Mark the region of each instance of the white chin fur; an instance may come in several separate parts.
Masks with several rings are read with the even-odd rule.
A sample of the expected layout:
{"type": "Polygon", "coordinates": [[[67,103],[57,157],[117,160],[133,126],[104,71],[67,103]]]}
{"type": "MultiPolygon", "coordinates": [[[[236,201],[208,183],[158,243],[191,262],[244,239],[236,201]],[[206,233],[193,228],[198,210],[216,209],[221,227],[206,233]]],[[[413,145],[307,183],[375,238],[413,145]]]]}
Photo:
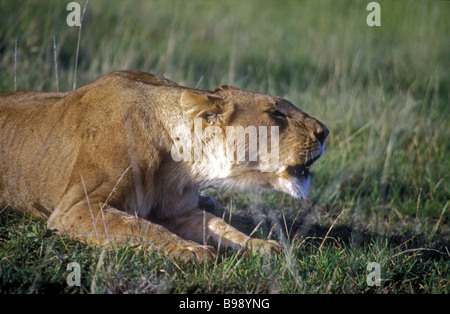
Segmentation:
{"type": "Polygon", "coordinates": [[[297,178],[293,177],[288,180],[286,179],[280,179],[279,182],[279,190],[288,194],[298,199],[307,197],[309,191],[310,181],[310,177],[308,176],[304,178],[297,178]]]}

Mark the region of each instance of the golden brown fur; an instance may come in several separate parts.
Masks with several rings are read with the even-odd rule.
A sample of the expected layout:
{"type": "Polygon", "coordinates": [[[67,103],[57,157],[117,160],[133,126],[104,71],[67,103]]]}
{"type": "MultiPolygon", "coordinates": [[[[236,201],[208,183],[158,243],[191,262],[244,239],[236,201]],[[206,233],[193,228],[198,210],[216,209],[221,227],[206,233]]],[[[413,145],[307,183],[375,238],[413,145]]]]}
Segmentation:
{"type": "Polygon", "coordinates": [[[0,204],[46,217],[49,227],[72,236],[104,243],[125,243],[140,244],[154,250],[171,253],[185,261],[202,261],[213,257],[215,253],[206,243],[211,240],[226,246],[243,249],[257,249],[268,252],[281,248],[277,242],[252,239],[201,208],[214,204],[209,197],[199,195],[198,190],[209,185],[224,188],[252,188],[257,187],[275,189],[299,197],[306,194],[309,181],[306,167],[320,156],[328,132],[324,125],[293,106],[287,100],[224,86],[214,92],[187,88],[160,77],[136,71],[124,71],[109,74],[71,93],[0,93],[0,204]],[[214,158],[189,161],[175,161],[170,153],[174,144],[173,129],[181,125],[191,129],[194,118],[201,119],[202,127],[215,126],[225,131],[227,126],[279,126],[279,165],[275,171],[261,172],[261,162],[229,162],[213,151],[214,158]]]}

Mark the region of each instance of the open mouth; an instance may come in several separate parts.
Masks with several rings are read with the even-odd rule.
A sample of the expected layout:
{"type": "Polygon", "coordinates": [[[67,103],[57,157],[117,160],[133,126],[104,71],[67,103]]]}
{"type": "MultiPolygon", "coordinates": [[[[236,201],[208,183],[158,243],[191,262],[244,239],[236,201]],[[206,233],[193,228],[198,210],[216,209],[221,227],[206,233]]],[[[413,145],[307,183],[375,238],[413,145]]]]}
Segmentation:
{"type": "Polygon", "coordinates": [[[300,164],[292,166],[288,166],[287,169],[288,172],[291,176],[299,178],[306,178],[310,175],[309,168],[313,163],[321,157],[321,154],[318,154],[317,156],[308,160],[303,164],[300,164]]]}

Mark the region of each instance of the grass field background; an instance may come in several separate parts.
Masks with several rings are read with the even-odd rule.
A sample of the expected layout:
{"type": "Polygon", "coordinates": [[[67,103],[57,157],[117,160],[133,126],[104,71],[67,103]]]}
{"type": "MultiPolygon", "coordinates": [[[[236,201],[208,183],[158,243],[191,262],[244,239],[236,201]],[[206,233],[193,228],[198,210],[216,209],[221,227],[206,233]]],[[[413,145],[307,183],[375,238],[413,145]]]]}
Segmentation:
{"type": "MultiPolygon", "coordinates": [[[[120,247],[106,250],[50,233],[43,221],[13,212],[7,207],[0,209],[0,293],[7,293],[325,293],[450,293],[449,171],[450,167],[449,90],[450,49],[449,30],[450,3],[445,1],[381,1],[381,27],[369,27],[366,23],[368,1],[265,1],[248,0],[240,1],[120,1],[90,0],[87,6],[80,37],[79,28],[66,25],[66,1],[18,1],[0,0],[0,91],[68,91],[81,86],[111,71],[136,69],[161,75],[186,86],[213,89],[224,84],[284,97],[327,125],[330,131],[325,154],[313,169],[314,174],[310,197],[300,202],[280,193],[227,191],[205,191],[219,203],[217,213],[256,236],[278,238],[285,246],[285,254],[271,258],[258,255],[246,256],[230,251],[223,251],[220,259],[211,264],[182,266],[175,261],[134,248],[120,247]],[[81,264],[81,287],[69,287],[66,281],[70,261],[81,264]],[[367,264],[377,262],[381,268],[381,286],[367,285],[367,264]]],[[[82,11],[85,2],[79,1],[82,11]]]]}

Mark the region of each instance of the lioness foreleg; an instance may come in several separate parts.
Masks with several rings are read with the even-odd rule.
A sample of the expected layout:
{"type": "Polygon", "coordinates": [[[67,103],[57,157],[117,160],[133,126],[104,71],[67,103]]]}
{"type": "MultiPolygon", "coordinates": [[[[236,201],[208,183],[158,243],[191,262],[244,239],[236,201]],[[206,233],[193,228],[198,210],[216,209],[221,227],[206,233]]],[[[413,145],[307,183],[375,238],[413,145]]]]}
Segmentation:
{"type": "Polygon", "coordinates": [[[144,247],[154,251],[171,254],[185,262],[193,261],[200,262],[210,259],[214,259],[215,253],[213,248],[183,239],[166,229],[165,227],[137,217],[110,207],[102,209],[100,206],[89,206],[83,203],[74,206],[67,210],[55,210],[50,217],[48,221],[48,227],[77,238],[102,244],[112,243],[119,244],[141,245],[144,247]]]}
{"type": "Polygon", "coordinates": [[[211,239],[220,245],[229,248],[248,250],[256,250],[262,253],[270,253],[282,251],[282,246],[276,241],[255,239],[250,237],[228,224],[222,219],[200,209],[196,209],[182,216],[166,220],[161,223],[171,231],[183,238],[194,241],[198,243],[205,244],[211,239]]]}

